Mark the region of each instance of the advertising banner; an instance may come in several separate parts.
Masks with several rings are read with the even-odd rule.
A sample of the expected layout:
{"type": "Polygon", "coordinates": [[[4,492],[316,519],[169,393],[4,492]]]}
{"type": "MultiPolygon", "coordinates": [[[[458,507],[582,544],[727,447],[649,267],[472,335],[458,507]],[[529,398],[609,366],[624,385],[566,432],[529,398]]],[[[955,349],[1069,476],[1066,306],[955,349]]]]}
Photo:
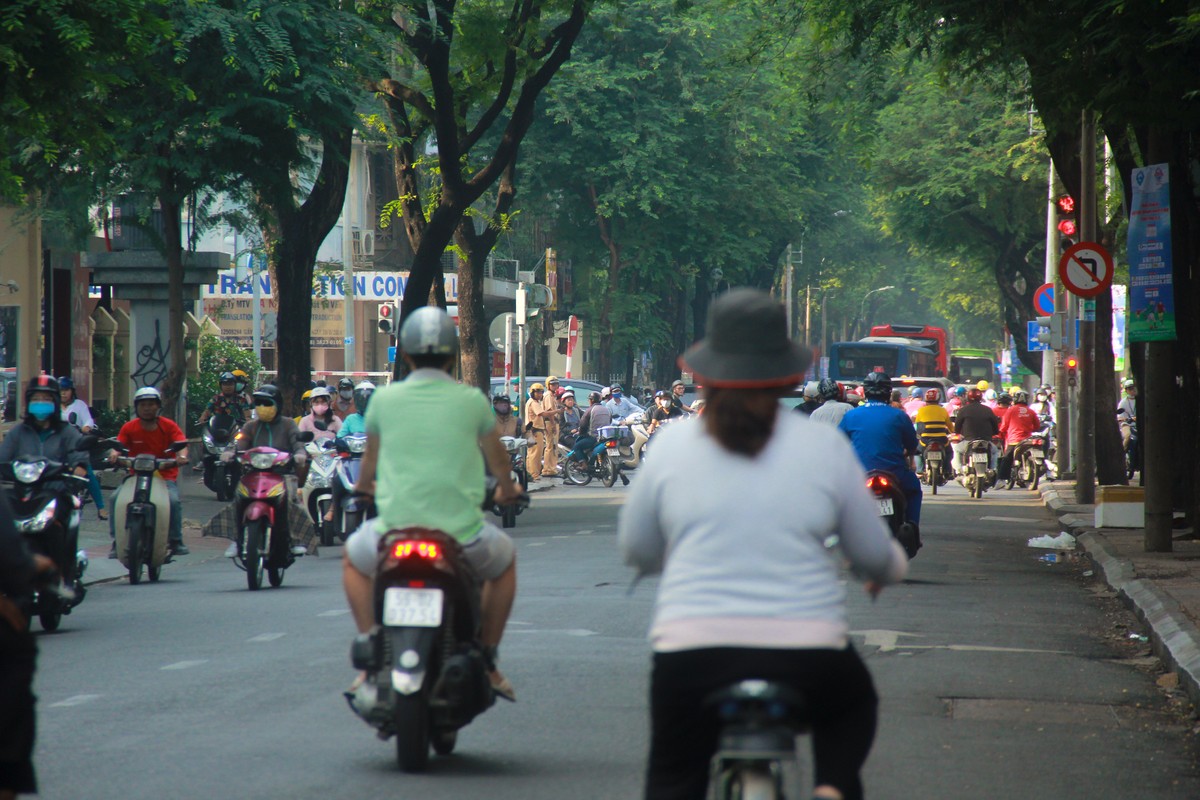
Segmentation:
{"type": "Polygon", "coordinates": [[[1174,302],[1173,298],[1169,172],[1167,163],[1132,170],[1132,204],[1127,236],[1130,271],[1128,337],[1129,342],[1171,341],[1176,339],[1174,302]]]}

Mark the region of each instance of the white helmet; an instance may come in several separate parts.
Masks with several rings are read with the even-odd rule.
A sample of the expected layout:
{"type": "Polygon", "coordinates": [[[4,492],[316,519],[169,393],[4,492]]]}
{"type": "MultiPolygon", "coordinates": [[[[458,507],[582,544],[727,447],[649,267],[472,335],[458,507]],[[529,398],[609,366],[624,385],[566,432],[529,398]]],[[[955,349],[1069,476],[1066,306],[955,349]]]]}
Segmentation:
{"type": "Polygon", "coordinates": [[[427,306],[418,309],[411,313],[401,326],[399,338],[400,349],[409,356],[426,355],[436,355],[451,356],[457,354],[459,345],[456,327],[453,320],[444,309],[434,306],[427,306]]]}
{"type": "Polygon", "coordinates": [[[163,401],[161,394],[155,387],[149,386],[138,389],[135,393],[133,400],[134,405],[143,400],[156,400],[161,407],[163,401]]]}
{"type": "Polygon", "coordinates": [[[990,388],[984,391],[984,401],[994,401],[997,397],[997,392],[993,389],[990,388]]]}
{"type": "Polygon", "coordinates": [[[815,399],[819,397],[819,381],[809,381],[804,386],[803,395],[805,399],[815,399]]]}

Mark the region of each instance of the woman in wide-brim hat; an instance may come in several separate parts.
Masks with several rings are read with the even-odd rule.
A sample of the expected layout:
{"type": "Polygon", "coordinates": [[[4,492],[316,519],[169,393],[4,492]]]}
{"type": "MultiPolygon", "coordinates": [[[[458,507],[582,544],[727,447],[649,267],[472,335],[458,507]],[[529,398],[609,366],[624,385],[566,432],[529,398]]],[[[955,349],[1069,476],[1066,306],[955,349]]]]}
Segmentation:
{"type": "Polygon", "coordinates": [[[784,308],[762,291],[736,288],[715,300],[711,308],[707,336],[680,358],[705,393],[705,415],[665,430],[621,512],[618,539],[626,562],[643,574],[662,573],[650,636],[654,651],[651,696],[652,734],[645,797],[705,797],[709,762],[717,746],[718,720],[704,701],[713,692],[745,678],[784,682],[805,694],[811,713],[816,774],[815,797],[860,798],[863,792],[859,774],[875,735],[877,699],[870,676],[850,642],[839,562],[845,558],[873,592],[905,576],[907,560],[878,517],[876,505],[865,485],[865,474],[843,434],[794,414],[779,414],[781,395],[799,383],[812,359],[808,350],[789,340],[784,308]],[[830,536],[838,536],[840,555],[823,546],[830,536]]]}

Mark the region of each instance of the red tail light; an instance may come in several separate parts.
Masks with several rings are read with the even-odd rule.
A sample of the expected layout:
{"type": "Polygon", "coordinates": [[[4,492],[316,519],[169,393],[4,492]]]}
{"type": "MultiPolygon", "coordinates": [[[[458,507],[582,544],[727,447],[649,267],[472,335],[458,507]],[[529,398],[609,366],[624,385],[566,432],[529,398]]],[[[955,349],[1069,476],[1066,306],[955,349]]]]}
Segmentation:
{"type": "Polygon", "coordinates": [[[866,484],[868,488],[877,493],[887,490],[891,486],[891,482],[887,477],[878,475],[869,477],[866,484]]]}
{"type": "Polygon", "coordinates": [[[437,543],[422,541],[404,541],[396,544],[393,549],[392,556],[398,560],[415,556],[420,558],[433,560],[440,556],[440,549],[437,543]]]}

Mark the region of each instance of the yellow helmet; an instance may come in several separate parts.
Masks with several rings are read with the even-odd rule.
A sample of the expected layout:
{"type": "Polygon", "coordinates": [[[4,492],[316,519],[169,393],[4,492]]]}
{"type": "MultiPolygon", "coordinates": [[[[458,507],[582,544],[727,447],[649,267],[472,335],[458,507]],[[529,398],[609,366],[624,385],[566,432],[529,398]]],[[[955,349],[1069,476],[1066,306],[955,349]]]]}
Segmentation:
{"type": "Polygon", "coordinates": [[[244,379],[249,377],[245,371],[238,369],[232,371],[233,375],[244,379]]]}
{"type": "Polygon", "coordinates": [[[559,379],[555,376],[551,375],[546,378],[546,384],[559,383],[559,379]]]}
{"type": "Polygon", "coordinates": [[[301,397],[302,401],[310,399],[312,394],[312,390],[308,390],[303,393],[301,397]]]}
{"type": "Polygon", "coordinates": [[[529,388],[530,393],[537,391],[545,391],[545,386],[540,383],[533,383],[529,388]]]}
{"type": "Polygon", "coordinates": [[[976,388],[980,390],[980,391],[984,391],[988,389],[990,384],[985,380],[981,380],[976,384],[976,388]]]}

